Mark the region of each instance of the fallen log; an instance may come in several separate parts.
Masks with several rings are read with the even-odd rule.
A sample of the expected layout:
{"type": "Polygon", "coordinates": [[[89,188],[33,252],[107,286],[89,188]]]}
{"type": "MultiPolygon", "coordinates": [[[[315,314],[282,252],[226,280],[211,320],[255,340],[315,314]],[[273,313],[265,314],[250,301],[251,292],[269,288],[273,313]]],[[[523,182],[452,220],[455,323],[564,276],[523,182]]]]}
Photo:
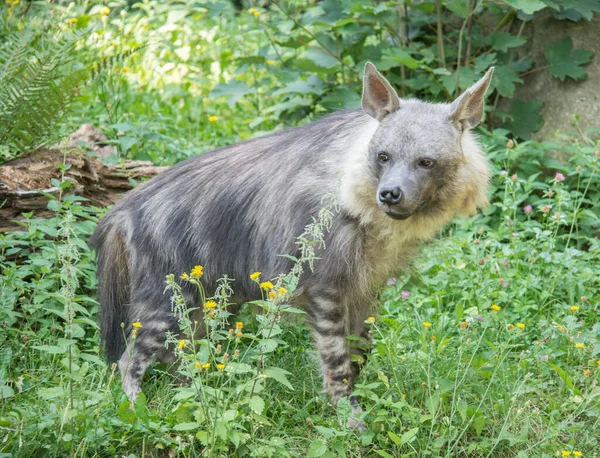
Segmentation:
{"type": "Polygon", "coordinates": [[[118,201],[124,192],[131,189],[139,182],[152,177],[167,168],[152,165],[150,161],[126,161],[116,165],[105,164],[75,148],[66,149],[41,149],[21,157],[0,165],[0,233],[15,230],[21,227],[16,221],[23,219],[21,213],[32,211],[36,217],[50,217],[54,213],[47,210],[48,194],[58,198],[62,195],[72,194],[85,197],[92,206],[103,207],[111,205],[118,201]],[[68,181],[72,184],[65,190],[57,186],[53,179],[68,181]],[[64,173],[60,164],[65,164],[64,173]]]}

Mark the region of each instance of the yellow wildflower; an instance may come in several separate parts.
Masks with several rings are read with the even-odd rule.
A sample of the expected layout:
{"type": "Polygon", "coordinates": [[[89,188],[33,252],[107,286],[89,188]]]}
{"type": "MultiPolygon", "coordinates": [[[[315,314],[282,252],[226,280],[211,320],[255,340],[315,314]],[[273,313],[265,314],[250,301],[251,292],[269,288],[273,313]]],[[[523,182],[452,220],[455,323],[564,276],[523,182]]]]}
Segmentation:
{"type": "Polygon", "coordinates": [[[118,43],[117,44],[116,42],[111,45],[116,48],[117,47],[119,46],[118,43]]]}
{"type": "Polygon", "coordinates": [[[524,329],[525,327],[526,326],[522,323],[517,323],[516,327],[517,326],[520,329],[524,329]]]}
{"type": "Polygon", "coordinates": [[[432,323],[426,321],[422,323],[424,327],[428,328],[432,326],[432,323]]]}
{"type": "Polygon", "coordinates": [[[100,14],[106,16],[110,14],[110,9],[108,7],[104,7],[99,10],[99,12],[100,14]]]}
{"type": "Polygon", "coordinates": [[[276,293],[273,291],[269,291],[268,295],[270,299],[274,299],[276,297],[276,293]]]}
{"type": "Polygon", "coordinates": [[[253,13],[256,18],[257,18],[262,14],[258,11],[256,11],[253,13]]]}
{"type": "Polygon", "coordinates": [[[253,8],[251,8],[247,11],[251,14],[255,14],[254,13],[256,10],[253,8]]]}
{"type": "Polygon", "coordinates": [[[583,349],[585,347],[584,343],[577,343],[576,342],[575,347],[579,349],[583,349]]]}
{"type": "Polygon", "coordinates": [[[134,328],[141,328],[142,326],[141,322],[137,321],[135,322],[133,322],[132,325],[134,328]]]}
{"type": "Polygon", "coordinates": [[[218,370],[223,370],[225,367],[225,365],[223,364],[217,364],[216,366],[218,370]]]}
{"type": "Polygon", "coordinates": [[[282,287],[281,286],[278,290],[279,293],[282,294],[287,294],[288,291],[286,291],[288,290],[282,287]]]}
{"type": "Polygon", "coordinates": [[[243,329],[244,325],[244,323],[242,322],[236,322],[236,328],[240,330],[243,329]]]}
{"type": "Polygon", "coordinates": [[[185,271],[180,277],[181,280],[187,281],[189,278],[188,274],[185,271]]]}
{"type": "Polygon", "coordinates": [[[129,68],[127,67],[122,67],[121,71],[124,72],[128,72],[129,70],[129,68]]]}
{"type": "Polygon", "coordinates": [[[345,378],[343,378],[342,382],[346,384],[347,382],[348,384],[348,380],[345,378]]]}
{"type": "Polygon", "coordinates": [[[465,329],[463,328],[468,328],[469,324],[467,321],[464,321],[459,324],[459,325],[460,328],[465,329]]]}
{"type": "Polygon", "coordinates": [[[274,65],[275,62],[272,60],[268,60],[266,61],[267,65],[271,65],[270,66],[274,65]]]}
{"type": "Polygon", "coordinates": [[[210,363],[206,363],[201,366],[203,370],[204,369],[208,369],[210,367],[210,363]]]}
{"type": "Polygon", "coordinates": [[[212,123],[217,121],[220,119],[217,116],[213,115],[208,118],[208,121],[212,123]]]}
{"type": "Polygon", "coordinates": [[[200,362],[196,362],[195,365],[196,369],[200,369],[202,366],[200,362]]]}
{"type": "Polygon", "coordinates": [[[67,22],[69,24],[74,24],[78,22],[78,19],[73,17],[73,18],[68,19],[67,22]]]}
{"type": "Polygon", "coordinates": [[[507,328],[508,328],[509,331],[514,329],[514,325],[512,324],[508,324],[507,328]]]}
{"type": "Polygon", "coordinates": [[[571,454],[571,452],[566,450],[562,450],[564,451],[561,451],[561,455],[564,457],[569,457],[571,454]]]}
{"type": "Polygon", "coordinates": [[[261,272],[255,271],[257,272],[253,272],[250,276],[250,279],[255,281],[258,280],[261,274],[261,272]]]}
{"type": "Polygon", "coordinates": [[[490,308],[494,311],[500,311],[501,309],[501,307],[496,304],[492,304],[490,308]]]}
{"type": "Polygon", "coordinates": [[[573,455],[577,457],[581,457],[582,456],[582,452],[578,451],[573,451],[573,455]]]}
{"type": "Polygon", "coordinates": [[[576,311],[577,311],[581,308],[578,306],[574,305],[570,307],[570,310],[575,312],[576,311]]]}
{"type": "Polygon", "coordinates": [[[214,301],[210,300],[206,302],[205,303],[204,305],[206,309],[211,310],[216,308],[217,307],[217,303],[214,301]]]}
{"type": "Polygon", "coordinates": [[[199,265],[196,265],[191,271],[190,276],[191,274],[191,277],[199,278],[203,276],[203,266],[199,265]]]}
{"type": "Polygon", "coordinates": [[[273,283],[269,281],[265,281],[265,282],[260,283],[260,288],[265,290],[269,290],[274,288],[274,287],[273,283]]]}
{"type": "Polygon", "coordinates": [[[597,361],[597,365],[599,365],[600,367],[600,359],[598,360],[597,361]]]}
{"type": "Polygon", "coordinates": [[[178,347],[179,349],[183,349],[185,345],[185,340],[180,340],[179,344],[178,342],[178,347]]]}
{"type": "Polygon", "coordinates": [[[374,324],[375,322],[375,317],[371,316],[366,319],[366,323],[370,324],[374,324]]]}

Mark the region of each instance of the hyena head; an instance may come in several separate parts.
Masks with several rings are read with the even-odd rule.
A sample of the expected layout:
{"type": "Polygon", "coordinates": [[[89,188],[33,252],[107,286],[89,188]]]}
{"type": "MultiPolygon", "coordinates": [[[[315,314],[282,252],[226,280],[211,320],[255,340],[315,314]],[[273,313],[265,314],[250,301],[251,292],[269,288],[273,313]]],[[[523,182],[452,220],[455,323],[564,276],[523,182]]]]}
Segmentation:
{"type": "Polygon", "coordinates": [[[484,109],[484,97],[492,76],[493,68],[488,71],[484,77],[453,102],[448,104],[433,104],[411,99],[400,99],[389,83],[371,64],[367,63],[365,70],[362,105],[365,112],[380,122],[368,146],[368,159],[370,179],[376,184],[376,192],[372,197],[380,209],[393,219],[403,220],[415,215],[434,214],[450,210],[471,213],[481,204],[485,196],[472,196],[478,191],[472,182],[487,184],[487,168],[484,157],[468,157],[481,154],[469,131],[481,121],[484,109]]]}

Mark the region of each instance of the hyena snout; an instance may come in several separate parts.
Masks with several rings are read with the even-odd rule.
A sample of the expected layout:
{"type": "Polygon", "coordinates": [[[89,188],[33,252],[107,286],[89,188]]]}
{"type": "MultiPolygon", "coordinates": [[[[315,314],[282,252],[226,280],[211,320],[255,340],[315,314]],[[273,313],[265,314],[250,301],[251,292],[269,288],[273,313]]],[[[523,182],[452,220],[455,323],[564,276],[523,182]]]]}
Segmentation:
{"type": "Polygon", "coordinates": [[[390,205],[388,206],[399,204],[403,197],[403,193],[399,186],[387,186],[380,189],[378,198],[380,203],[386,205],[390,205]]]}

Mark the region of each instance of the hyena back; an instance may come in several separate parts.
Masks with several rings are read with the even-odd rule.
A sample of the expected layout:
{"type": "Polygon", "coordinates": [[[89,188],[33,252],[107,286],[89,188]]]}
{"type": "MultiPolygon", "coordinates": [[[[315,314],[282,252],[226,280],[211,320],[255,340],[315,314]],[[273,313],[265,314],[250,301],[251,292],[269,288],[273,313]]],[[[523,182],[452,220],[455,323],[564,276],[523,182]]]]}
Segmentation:
{"type": "MultiPolygon", "coordinates": [[[[101,331],[108,360],[119,362],[125,392],[133,399],[141,389],[141,378],[153,358],[170,359],[165,347],[165,332],[178,330],[164,287],[166,274],[179,274],[200,263],[205,266],[203,280],[206,289],[213,292],[218,278],[225,274],[235,280],[235,301],[240,303],[257,298],[260,293],[248,274],[259,269],[267,279],[289,270],[291,261],[278,255],[297,252],[296,238],[318,212],[326,196],[334,195],[339,207],[325,240],[327,248],[320,254],[314,270],[305,272],[291,301],[308,311],[323,369],[324,386],[334,403],[351,392],[358,370],[351,362],[347,334],[368,337],[364,320],[370,315],[377,288],[387,276],[409,263],[421,240],[429,239],[458,213],[471,214],[485,203],[490,169],[470,130],[480,122],[492,70],[451,104],[432,104],[412,99],[403,101],[370,63],[365,68],[362,109],[337,113],[307,125],[226,147],[182,162],[129,193],[101,220],[91,241],[98,249],[99,298],[102,308],[101,331]],[[143,322],[132,352],[127,352],[120,323],[143,322]]],[[[196,304],[199,298],[191,285],[183,283],[182,287],[189,304],[196,304]]],[[[356,413],[360,410],[355,400],[351,398],[356,413]]]]}

